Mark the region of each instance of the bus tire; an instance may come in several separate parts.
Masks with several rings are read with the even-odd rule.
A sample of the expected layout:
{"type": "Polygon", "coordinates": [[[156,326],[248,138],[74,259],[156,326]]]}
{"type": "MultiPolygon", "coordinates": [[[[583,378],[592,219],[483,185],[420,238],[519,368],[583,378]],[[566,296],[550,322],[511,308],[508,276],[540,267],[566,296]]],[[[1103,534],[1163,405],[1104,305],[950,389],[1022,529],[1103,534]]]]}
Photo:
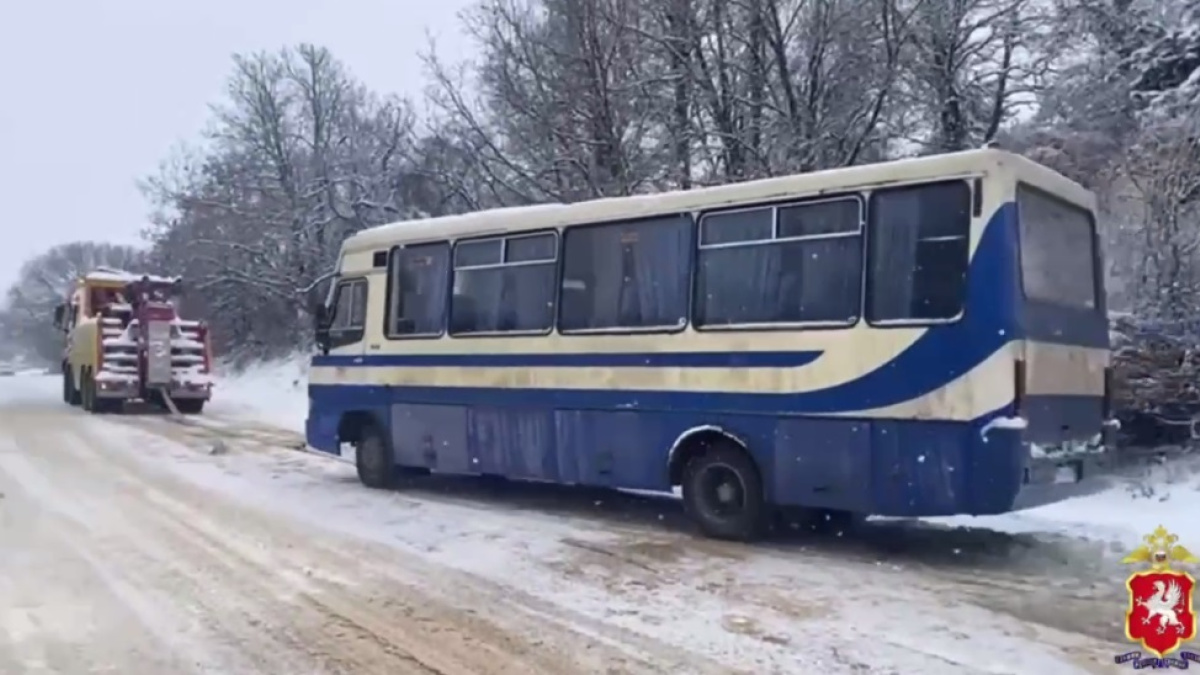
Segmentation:
{"type": "Polygon", "coordinates": [[[685,510],[705,536],[716,539],[747,542],[759,539],[765,534],[769,513],[760,472],[748,453],[730,442],[715,445],[690,460],[683,471],[682,490],[685,510]]]}
{"type": "Polygon", "coordinates": [[[378,426],[372,423],[364,426],[359,433],[355,442],[355,461],[358,477],[364,486],[376,489],[389,489],[395,486],[397,473],[390,443],[378,426]]]}

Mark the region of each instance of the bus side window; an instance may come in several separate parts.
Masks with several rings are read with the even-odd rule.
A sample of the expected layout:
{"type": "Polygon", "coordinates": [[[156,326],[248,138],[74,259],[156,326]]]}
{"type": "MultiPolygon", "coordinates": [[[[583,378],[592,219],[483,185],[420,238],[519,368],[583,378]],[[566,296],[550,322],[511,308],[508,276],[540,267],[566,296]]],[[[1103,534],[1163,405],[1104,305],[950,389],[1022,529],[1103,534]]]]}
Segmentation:
{"type": "Polygon", "coordinates": [[[519,332],[528,333],[546,333],[553,327],[555,304],[555,284],[557,277],[558,237],[554,231],[529,235],[462,241],[456,244],[454,255],[453,293],[451,303],[450,331],[452,335],[482,335],[519,332]]]}
{"type": "Polygon", "coordinates": [[[952,320],[962,312],[966,301],[971,203],[970,187],[966,181],[948,181],[880,190],[871,195],[869,208],[867,318],[873,323],[952,320]]]}
{"type": "Polygon", "coordinates": [[[444,331],[450,271],[450,246],[447,241],[395,249],[390,257],[388,277],[389,281],[389,301],[386,324],[386,337],[393,339],[440,336],[444,331]]]}
{"type": "Polygon", "coordinates": [[[346,346],[360,342],[364,336],[368,291],[367,282],[363,279],[349,279],[339,282],[334,300],[333,317],[329,329],[331,348],[346,346]]]}
{"type": "Polygon", "coordinates": [[[635,221],[569,227],[564,230],[562,261],[562,292],[558,321],[560,333],[581,332],[644,330],[677,330],[686,325],[690,274],[689,261],[692,253],[693,221],[689,214],[651,218],[635,221]]]}
{"type": "Polygon", "coordinates": [[[789,204],[711,212],[701,216],[694,323],[698,327],[727,327],[763,324],[817,324],[852,325],[860,319],[862,271],[862,200],[856,195],[789,204]]]}

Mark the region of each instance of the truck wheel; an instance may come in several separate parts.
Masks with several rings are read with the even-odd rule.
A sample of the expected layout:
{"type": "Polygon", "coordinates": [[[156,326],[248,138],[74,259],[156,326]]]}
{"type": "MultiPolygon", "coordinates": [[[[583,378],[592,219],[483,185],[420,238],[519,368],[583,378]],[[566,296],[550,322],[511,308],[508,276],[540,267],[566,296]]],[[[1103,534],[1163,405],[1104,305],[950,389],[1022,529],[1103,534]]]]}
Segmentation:
{"type": "Polygon", "coordinates": [[[63,398],[64,402],[70,405],[75,406],[80,404],[80,398],[79,393],[74,384],[74,380],[69,363],[63,363],[62,368],[62,376],[63,398]]]}
{"type": "Polygon", "coordinates": [[[62,366],[62,401],[69,406],[74,406],[74,382],[71,382],[71,366],[64,363],[62,366]]]}
{"type": "Polygon", "coordinates": [[[114,411],[119,402],[108,399],[101,398],[97,396],[97,385],[93,373],[89,367],[85,372],[82,385],[83,391],[83,408],[87,411],[94,414],[106,414],[114,411]]]}
{"type": "Polygon", "coordinates": [[[123,411],[124,399],[103,398],[96,395],[97,387],[95,380],[92,377],[91,382],[93,402],[93,412],[100,414],[111,414],[118,413],[123,411]]]}
{"type": "Polygon", "coordinates": [[[202,399],[183,399],[173,401],[180,413],[187,415],[194,415],[202,413],[206,401],[202,399]]]}
{"type": "Polygon", "coordinates": [[[369,424],[359,433],[359,440],[355,443],[356,465],[358,476],[363,485],[371,488],[386,489],[394,487],[397,473],[390,443],[376,424],[369,424]]]}
{"type": "Polygon", "coordinates": [[[80,378],[80,392],[81,406],[84,411],[90,412],[94,412],[94,389],[89,367],[81,369],[80,378]]]}
{"type": "Polygon", "coordinates": [[[715,445],[689,462],[685,468],[682,484],[683,500],[686,511],[697,524],[704,535],[716,539],[753,542],[765,534],[769,514],[760,473],[752,459],[745,451],[731,443],[715,445]]]}

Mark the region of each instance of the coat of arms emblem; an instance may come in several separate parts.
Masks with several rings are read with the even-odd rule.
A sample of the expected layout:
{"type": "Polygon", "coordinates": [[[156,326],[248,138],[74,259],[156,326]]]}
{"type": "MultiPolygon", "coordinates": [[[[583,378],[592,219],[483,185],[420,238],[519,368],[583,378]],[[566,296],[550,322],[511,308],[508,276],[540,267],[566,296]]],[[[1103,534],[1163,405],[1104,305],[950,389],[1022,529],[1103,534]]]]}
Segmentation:
{"type": "Polygon", "coordinates": [[[1197,616],[1193,603],[1196,582],[1191,574],[1174,566],[1200,562],[1188,549],[1178,543],[1178,537],[1160,526],[1143,538],[1144,543],[1121,561],[1128,564],[1149,565],[1148,569],[1132,573],[1126,583],[1129,594],[1129,607],[1126,613],[1125,629],[1127,638],[1161,659],[1178,650],[1197,636],[1197,616]]]}

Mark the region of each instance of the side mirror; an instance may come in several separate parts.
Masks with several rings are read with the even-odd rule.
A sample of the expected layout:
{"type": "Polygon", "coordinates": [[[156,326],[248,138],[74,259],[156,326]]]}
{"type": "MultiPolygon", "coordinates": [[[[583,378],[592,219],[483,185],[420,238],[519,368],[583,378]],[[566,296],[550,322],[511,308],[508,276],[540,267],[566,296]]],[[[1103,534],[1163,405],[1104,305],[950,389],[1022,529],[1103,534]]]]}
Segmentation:
{"type": "Polygon", "coordinates": [[[66,310],[66,305],[60,303],[55,307],[54,314],[54,326],[57,328],[63,328],[64,321],[66,310]]]}
{"type": "Polygon", "coordinates": [[[326,306],[318,301],[314,303],[310,310],[313,317],[315,337],[316,344],[323,354],[328,354],[331,345],[330,336],[328,310],[326,306]]]}
{"type": "Polygon", "coordinates": [[[314,301],[310,307],[310,313],[313,317],[314,327],[319,330],[328,326],[328,309],[325,304],[319,301],[314,301]]]}

